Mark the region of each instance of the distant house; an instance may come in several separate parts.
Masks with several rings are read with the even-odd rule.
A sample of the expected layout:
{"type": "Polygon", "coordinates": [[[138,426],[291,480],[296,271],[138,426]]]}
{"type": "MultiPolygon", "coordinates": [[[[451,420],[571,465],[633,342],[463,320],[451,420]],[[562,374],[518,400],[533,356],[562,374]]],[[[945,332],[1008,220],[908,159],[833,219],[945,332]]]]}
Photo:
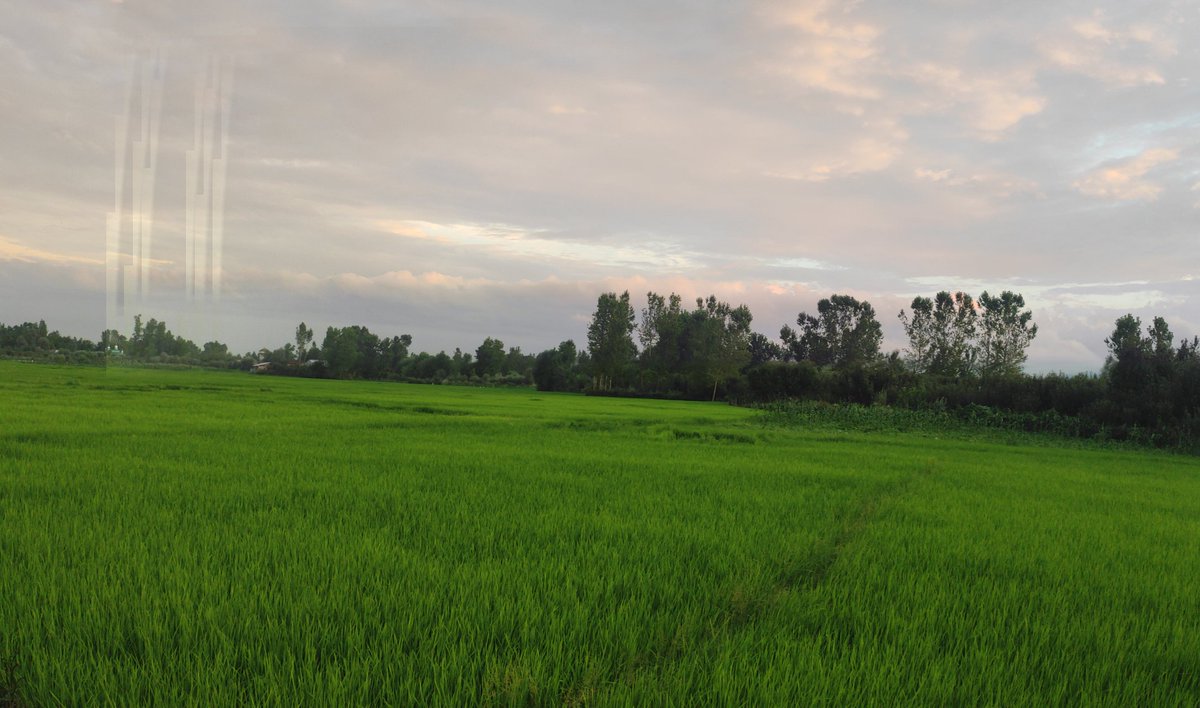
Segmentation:
{"type": "Polygon", "coordinates": [[[251,365],[251,373],[267,373],[271,366],[271,362],[262,362],[251,365]]]}

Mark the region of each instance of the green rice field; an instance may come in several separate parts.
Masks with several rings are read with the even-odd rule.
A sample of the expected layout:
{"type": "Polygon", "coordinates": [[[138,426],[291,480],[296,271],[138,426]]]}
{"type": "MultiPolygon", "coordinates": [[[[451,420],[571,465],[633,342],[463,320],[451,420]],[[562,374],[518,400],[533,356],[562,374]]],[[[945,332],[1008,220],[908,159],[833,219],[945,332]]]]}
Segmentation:
{"type": "Polygon", "coordinates": [[[233,372],[67,367],[0,362],[0,705],[975,705],[1200,706],[1200,459],[1152,452],[1031,446],[924,433],[867,433],[765,424],[757,411],[717,404],[599,398],[518,390],[290,379],[233,372]]]}

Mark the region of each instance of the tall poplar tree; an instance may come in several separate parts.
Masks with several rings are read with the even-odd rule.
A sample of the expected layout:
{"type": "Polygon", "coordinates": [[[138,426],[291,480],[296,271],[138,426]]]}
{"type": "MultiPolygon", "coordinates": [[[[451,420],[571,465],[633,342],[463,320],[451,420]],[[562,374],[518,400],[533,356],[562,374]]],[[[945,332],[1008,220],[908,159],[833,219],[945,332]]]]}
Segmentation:
{"type": "Polygon", "coordinates": [[[632,338],[635,316],[628,290],[618,297],[613,291],[599,296],[596,309],[588,329],[588,347],[593,369],[593,388],[603,391],[611,389],[613,384],[632,362],[637,350],[632,338]]]}
{"type": "Polygon", "coordinates": [[[1020,374],[1027,357],[1026,350],[1036,336],[1039,328],[1032,321],[1032,311],[1022,310],[1026,303],[1020,294],[1005,290],[995,297],[985,291],[980,295],[978,302],[981,314],[979,320],[979,368],[982,375],[991,377],[998,376],[1014,376],[1020,374]]]}

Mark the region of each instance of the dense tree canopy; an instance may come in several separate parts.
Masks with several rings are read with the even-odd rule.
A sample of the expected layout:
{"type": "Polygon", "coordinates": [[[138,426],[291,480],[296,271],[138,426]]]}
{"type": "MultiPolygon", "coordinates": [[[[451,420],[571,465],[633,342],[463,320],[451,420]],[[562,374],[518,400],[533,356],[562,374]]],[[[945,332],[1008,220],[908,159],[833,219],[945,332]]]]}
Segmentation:
{"type": "Polygon", "coordinates": [[[619,297],[611,292],[600,295],[595,312],[588,329],[588,348],[592,363],[595,389],[604,390],[611,389],[615,381],[620,380],[632,363],[637,350],[632,338],[635,316],[628,291],[624,291],[619,297]]]}
{"type": "Polygon", "coordinates": [[[978,301],[981,313],[979,320],[978,360],[980,373],[985,376],[1018,376],[1027,357],[1026,350],[1036,336],[1039,328],[1032,321],[1032,311],[1024,310],[1025,302],[1021,295],[1010,291],[1004,291],[994,297],[984,290],[978,301]]]}
{"type": "Polygon", "coordinates": [[[816,317],[801,311],[796,320],[799,332],[784,325],[780,334],[789,356],[796,361],[809,360],[818,365],[830,365],[839,368],[865,365],[879,358],[882,339],[882,329],[869,302],[856,300],[852,295],[836,295],[818,302],[816,317]]]}
{"type": "Polygon", "coordinates": [[[583,386],[580,380],[578,356],[575,343],[571,340],[566,340],[556,348],[541,352],[536,358],[533,370],[533,378],[538,389],[544,391],[569,391],[580,390],[583,386]]]}
{"type": "Polygon", "coordinates": [[[481,376],[496,375],[501,372],[504,362],[505,349],[502,341],[488,336],[477,348],[475,354],[475,362],[476,372],[481,376]]]}
{"type": "Polygon", "coordinates": [[[143,324],[141,316],[137,315],[134,320],[134,331],[127,344],[129,354],[136,357],[153,357],[161,355],[176,356],[197,356],[200,352],[199,348],[191,341],[175,335],[167,329],[166,323],[152,318],[143,324]]]}
{"type": "Polygon", "coordinates": [[[911,302],[912,316],[901,310],[899,317],[910,340],[909,362],[918,373],[949,377],[963,377],[973,373],[978,355],[978,349],[975,341],[978,316],[973,298],[966,293],[941,291],[933,299],[918,297],[911,302]]]}

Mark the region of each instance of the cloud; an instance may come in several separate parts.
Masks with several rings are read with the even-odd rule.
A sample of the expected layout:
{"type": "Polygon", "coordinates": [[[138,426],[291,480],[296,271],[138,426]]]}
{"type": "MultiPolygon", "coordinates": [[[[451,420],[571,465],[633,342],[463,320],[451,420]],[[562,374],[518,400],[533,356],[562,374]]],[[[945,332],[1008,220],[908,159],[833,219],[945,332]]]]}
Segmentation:
{"type": "Polygon", "coordinates": [[[879,49],[875,43],[881,32],[879,28],[869,23],[837,17],[830,3],[819,0],[768,6],[762,13],[768,24],[784,30],[787,40],[779,53],[763,63],[766,70],[786,77],[801,86],[839,96],[864,99],[878,98],[882,92],[871,79],[879,49]]]}
{"type": "Polygon", "coordinates": [[[1080,192],[1090,197],[1115,201],[1128,201],[1132,200],[1151,201],[1157,199],[1163,187],[1143,178],[1157,166],[1174,161],[1179,157],[1178,151],[1172,149],[1156,148],[1146,150],[1136,156],[1097,167],[1075,182],[1073,186],[1080,192]]]}
{"type": "Polygon", "coordinates": [[[25,246],[7,237],[0,236],[0,261],[18,261],[28,263],[72,264],[103,265],[105,261],[83,256],[60,253],[32,247],[25,246]]]}
{"type": "Polygon", "coordinates": [[[1123,30],[1114,29],[1103,12],[1098,11],[1090,18],[1074,22],[1068,29],[1043,42],[1040,50],[1050,62],[1062,70],[1083,75],[1117,88],[1127,88],[1144,85],[1162,85],[1167,82],[1156,63],[1178,53],[1176,41],[1162,30],[1151,25],[1136,24],[1123,30]]]}
{"type": "MultiPolygon", "coordinates": [[[[1084,342],[1112,322],[1103,305],[1152,298],[1172,319],[1186,313],[1172,282],[1200,259],[1195,230],[1197,112],[1187,80],[1200,61],[1196,44],[1183,42],[1179,3],[1151,0],[1134,6],[1103,0],[1101,15],[1053,3],[1029,4],[1016,14],[988,2],[942,5],[814,1],[678,5],[617,0],[604,3],[338,3],[128,2],[122,5],[17,1],[1,38],[0,233],[0,285],[21,281],[3,316],[77,322],[79,297],[102,298],[105,215],[113,209],[113,125],[128,87],[129,59],[164,45],[168,50],[155,215],[155,300],[185,332],[199,319],[175,302],[183,259],[184,157],[194,135],[194,70],[206,56],[237,56],[224,242],[232,345],[254,347],[290,335],[288,321],[364,322],[421,335],[419,346],[466,346],[485,330],[533,346],[581,335],[599,288],[679,290],[746,300],[767,333],[832,292],[860,292],[881,310],[900,307],[922,273],[960,273],[983,284],[1124,283],[1143,279],[1144,285],[1047,297],[1038,314],[1067,328],[1063,341],[1084,342]],[[100,284],[77,298],[67,293],[79,277],[100,284]]],[[[1066,346],[1081,368],[1097,362],[1066,346]]]]}
{"type": "MultiPolygon", "coordinates": [[[[768,73],[783,76],[799,87],[829,94],[836,99],[836,110],[854,116],[873,116],[877,121],[898,127],[906,116],[957,111],[979,139],[996,142],[1023,119],[1044,111],[1047,100],[1037,87],[1036,68],[1026,62],[990,68],[975,67],[962,60],[919,60],[920,50],[888,45],[888,26],[861,18],[864,14],[856,3],[842,8],[820,0],[772,7],[762,13],[770,27],[781,29],[786,40],[776,47],[762,66],[768,73]],[[899,82],[907,81],[917,86],[917,95],[909,96],[895,90],[899,82]]],[[[792,174],[794,179],[822,182],[824,173],[817,169],[792,174]]],[[[862,146],[871,153],[882,154],[871,146],[862,146]]],[[[831,174],[839,170],[829,165],[831,174]]]]}
{"type": "Polygon", "coordinates": [[[802,182],[818,182],[887,170],[903,153],[905,143],[909,136],[907,131],[892,120],[861,121],[861,133],[841,143],[820,151],[827,153],[820,158],[796,169],[787,168],[767,170],[763,173],[769,177],[802,182]]]}
{"type": "Polygon", "coordinates": [[[585,115],[589,113],[586,109],[576,106],[570,106],[559,104],[553,104],[546,110],[551,114],[560,116],[585,115]]]}
{"type": "Polygon", "coordinates": [[[488,224],[458,223],[444,224],[415,220],[385,220],[374,222],[378,228],[395,235],[459,247],[467,247],[496,256],[515,258],[559,259],[607,266],[662,270],[682,270],[696,267],[696,254],[689,253],[687,249],[648,240],[639,245],[623,242],[610,244],[580,242],[567,239],[555,239],[545,230],[520,228],[505,224],[488,224]]]}
{"type": "Polygon", "coordinates": [[[1186,298],[1161,291],[1162,290],[1137,290],[1114,293],[1086,293],[1082,294],[1064,293],[1058,297],[1058,302],[1068,308],[1077,308],[1081,306],[1090,306],[1113,311],[1121,311],[1138,310],[1166,305],[1180,305],[1186,303],[1186,298]]]}
{"type": "Polygon", "coordinates": [[[1148,66],[1131,66],[1107,60],[1097,51],[1092,49],[1061,45],[1044,47],[1044,51],[1049,59],[1060,68],[1078,73],[1118,87],[1130,87],[1140,85],[1161,85],[1166,82],[1158,70],[1148,66]]]}
{"type": "Polygon", "coordinates": [[[988,72],[971,71],[959,66],[930,62],[925,62],[902,70],[903,75],[932,92],[920,102],[918,112],[943,111],[950,107],[958,106],[964,110],[966,121],[980,138],[990,143],[1005,138],[1005,133],[1025,118],[1040,113],[1047,104],[1047,99],[1039,91],[1034,73],[1029,67],[988,72]]]}
{"type": "Polygon", "coordinates": [[[1009,198],[1019,195],[1036,195],[1039,185],[1032,180],[1015,175],[996,172],[979,172],[963,174],[952,168],[945,168],[938,170],[923,167],[919,167],[913,170],[913,175],[917,180],[951,188],[961,188],[977,190],[998,198],[1009,198]]]}
{"type": "Polygon", "coordinates": [[[779,259],[768,259],[764,261],[765,265],[774,268],[828,271],[846,270],[843,266],[815,259],[807,258],[783,258],[779,259]]]}

